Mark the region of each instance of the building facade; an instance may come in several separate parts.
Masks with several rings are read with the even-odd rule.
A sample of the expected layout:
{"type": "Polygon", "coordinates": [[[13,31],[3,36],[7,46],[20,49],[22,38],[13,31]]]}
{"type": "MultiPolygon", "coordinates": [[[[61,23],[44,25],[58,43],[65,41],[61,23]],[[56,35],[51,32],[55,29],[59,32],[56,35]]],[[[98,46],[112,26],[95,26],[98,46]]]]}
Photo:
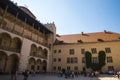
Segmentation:
{"type": "Polygon", "coordinates": [[[85,52],[90,52],[92,56],[92,63],[99,63],[98,54],[100,51],[104,51],[106,55],[105,64],[100,71],[105,72],[109,70],[113,70],[117,71],[120,70],[120,63],[119,65],[120,57],[119,59],[120,53],[120,34],[108,31],[105,30],[104,32],[90,33],[86,33],[76,34],[62,35],[58,35],[56,36],[56,40],[54,44],[53,57],[53,70],[56,72],[63,69],[67,70],[78,71],[83,71],[85,69],[90,72],[91,68],[86,68],[85,57],[85,52]]]}
{"type": "MultiPolygon", "coordinates": [[[[12,2],[8,0],[1,0],[0,3],[0,72],[4,72],[9,73],[13,70],[23,71],[26,69],[30,70],[34,70],[37,72],[50,72],[52,67],[51,68],[52,62],[52,55],[51,50],[54,39],[54,32],[38,21],[34,15],[25,7],[18,6],[12,2]]],[[[55,27],[55,25],[50,27],[52,27],[53,30],[55,27]]]]}
{"type": "Polygon", "coordinates": [[[106,55],[105,63],[107,63],[102,67],[102,71],[105,72],[109,70],[120,70],[120,63],[119,65],[120,57],[119,59],[120,53],[120,34],[118,33],[108,31],[91,33],[84,33],[78,34],[60,35],[56,34],[56,28],[54,22],[52,23],[48,23],[44,24],[40,23],[32,13],[30,10],[25,7],[21,6],[18,6],[14,3],[9,0],[0,0],[0,72],[4,72],[9,73],[14,69],[19,71],[23,71],[27,69],[30,70],[34,70],[37,72],[57,72],[62,69],[76,71],[83,71],[84,69],[91,70],[90,68],[88,69],[86,68],[85,53],[87,51],[91,53],[92,57],[92,63],[97,63],[99,62],[98,58],[98,54],[100,51],[104,51],[106,55]]]}

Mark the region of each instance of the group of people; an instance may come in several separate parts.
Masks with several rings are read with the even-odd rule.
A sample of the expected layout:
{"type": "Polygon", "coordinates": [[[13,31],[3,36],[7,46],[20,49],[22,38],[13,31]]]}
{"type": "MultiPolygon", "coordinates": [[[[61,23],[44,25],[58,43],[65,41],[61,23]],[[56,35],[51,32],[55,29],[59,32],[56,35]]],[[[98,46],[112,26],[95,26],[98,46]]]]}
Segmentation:
{"type": "Polygon", "coordinates": [[[91,77],[98,77],[99,76],[99,72],[97,71],[92,71],[88,72],[84,71],[59,71],[58,73],[58,77],[72,78],[77,77],[80,75],[91,77]]]}
{"type": "MultiPolygon", "coordinates": [[[[24,76],[23,80],[28,80],[28,77],[31,72],[32,76],[35,76],[35,71],[34,70],[30,71],[28,70],[24,70],[26,71],[22,72],[23,77],[24,76]]],[[[11,73],[11,80],[17,80],[18,71],[16,70],[12,70],[11,73]]]]}
{"type": "Polygon", "coordinates": [[[91,72],[87,72],[87,75],[90,77],[98,77],[99,76],[99,72],[97,71],[89,71],[91,72]]]}
{"type": "Polygon", "coordinates": [[[58,74],[59,77],[65,76],[63,77],[68,78],[74,78],[75,76],[78,77],[79,73],[80,72],[76,72],[70,71],[64,72],[60,71],[58,74]]]}

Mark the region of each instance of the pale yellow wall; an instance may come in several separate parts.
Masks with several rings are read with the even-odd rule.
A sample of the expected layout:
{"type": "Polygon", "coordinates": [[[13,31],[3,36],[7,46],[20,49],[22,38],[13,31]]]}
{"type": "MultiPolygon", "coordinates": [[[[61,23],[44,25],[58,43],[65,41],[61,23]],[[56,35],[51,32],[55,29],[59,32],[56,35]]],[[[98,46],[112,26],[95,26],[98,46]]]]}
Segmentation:
{"type": "Polygon", "coordinates": [[[103,68],[102,70],[105,71],[108,69],[108,66],[114,66],[115,71],[116,70],[120,70],[120,63],[119,65],[120,60],[119,55],[120,57],[120,41],[116,42],[109,42],[93,43],[86,43],[78,44],[80,43],[76,44],[72,44],[60,45],[54,45],[54,46],[53,50],[57,50],[57,52],[60,48],[61,52],[62,53],[53,53],[53,58],[61,58],[61,62],[53,62],[53,66],[57,66],[55,67],[61,66],[62,68],[66,68],[67,66],[71,66],[71,69],[72,71],[74,66],[78,66],[78,69],[81,70],[83,69],[81,68],[83,68],[85,64],[83,64],[81,60],[82,60],[82,57],[84,57],[84,54],[81,54],[81,49],[85,49],[85,51],[87,51],[91,52],[91,48],[96,48],[97,50],[97,55],[96,53],[92,54],[92,57],[96,57],[98,56],[98,52],[102,50],[103,50],[104,52],[106,47],[110,47],[111,49],[111,53],[106,53],[106,56],[112,56],[113,60],[113,63],[107,63],[106,61],[106,64],[103,68]],[[78,57],[78,61],[77,65],[76,63],[72,64],[68,64],[66,63],[67,57],[78,57]],[[69,55],[69,49],[73,49],[75,50],[75,54],[73,55],[69,55]]]}

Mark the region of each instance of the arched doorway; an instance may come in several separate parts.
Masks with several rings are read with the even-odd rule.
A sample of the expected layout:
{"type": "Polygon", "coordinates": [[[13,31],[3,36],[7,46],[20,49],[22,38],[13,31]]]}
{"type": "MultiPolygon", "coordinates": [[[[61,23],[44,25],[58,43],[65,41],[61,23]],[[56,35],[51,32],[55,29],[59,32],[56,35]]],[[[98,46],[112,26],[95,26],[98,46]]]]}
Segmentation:
{"type": "Polygon", "coordinates": [[[47,61],[45,60],[43,60],[42,64],[42,68],[43,72],[46,72],[47,70],[47,61]]]}
{"type": "Polygon", "coordinates": [[[8,57],[7,66],[7,71],[10,72],[13,70],[16,70],[14,71],[18,70],[19,62],[19,57],[15,54],[13,54],[8,57]]]}
{"type": "Polygon", "coordinates": [[[38,73],[42,71],[42,67],[41,66],[42,62],[39,58],[36,63],[36,70],[38,73]]]}
{"type": "Polygon", "coordinates": [[[36,62],[34,58],[30,58],[29,60],[28,69],[31,70],[35,70],[35,66],[36,62]]]}

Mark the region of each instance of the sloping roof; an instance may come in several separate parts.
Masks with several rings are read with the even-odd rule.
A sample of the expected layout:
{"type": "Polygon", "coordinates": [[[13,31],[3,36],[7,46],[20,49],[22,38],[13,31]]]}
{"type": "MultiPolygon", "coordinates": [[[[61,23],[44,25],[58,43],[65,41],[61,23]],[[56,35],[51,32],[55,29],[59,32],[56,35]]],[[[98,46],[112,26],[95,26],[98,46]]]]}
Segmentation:
{"type": "Polygon", "coordinates": [[[25,12],[19,7],[11,1],[9,0],[0,0],[0,8],[4,9],[5,11],[7,5],[8,7],[7,12],[11,13],[13,16],[16,16],[18,12],[19,14],[17,18],[23,21],[25,21],[25,18],[27,20],[26,23],[32,26],[30,27],[32,27],[34,23],[34,28],[37,30],[41,31],[41,32],[46,34],[53,33],[53,32],[48,29],[41,23],[37,20],[33,18],[25,12]]]}
{"type": "Polygon", "coordinates": [[[30,16],[34,19],[36,19],[36,18],[32,12],[27,8],[23,6],[19,6],[19,8],[20,8],[30,16]]]}
{"type": "Polygon", "coordinates": [[[58,40],[63,42],[64,43],[79,43],[92,42],[100,42],[113,41],[118,41],[119,40],[120,42],[120,34],[118,33],[107,31],[103,31],[105,32],[100,32],[90,33],[86,33],[76,34],[62,35],[58,35],[60,36],[56,35],[57,42],[58,44],[58,40]]]}

